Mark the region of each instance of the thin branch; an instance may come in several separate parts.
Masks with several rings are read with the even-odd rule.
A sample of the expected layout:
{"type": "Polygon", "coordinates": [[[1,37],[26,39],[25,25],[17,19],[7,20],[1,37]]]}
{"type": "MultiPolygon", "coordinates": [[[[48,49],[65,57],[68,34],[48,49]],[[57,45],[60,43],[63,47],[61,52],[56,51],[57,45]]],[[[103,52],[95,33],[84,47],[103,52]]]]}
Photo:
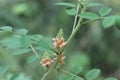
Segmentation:
{"type": "MultiPolygon", "coordinates": [[[[75,28],[72,32],[70,36],[67,41],[68,45],[70,42],[73,38],[80,28],[81,26],[81,22],[84,20],[80,17],[78,22],[75,28]]],[[[81,9],[81,13],[85,12],[90,0],[88,0],[83,8],[81,9]]]]}
{"type": "Polygon", "coordinates": [[[74,21],[73,28],[73,32],[75,28],[76,27],[78,15],[80,6],[79,2],[77,8],[77,9],[74,21]]]}
{"type": "Polygon", "coordinates": [[[36,57],[40,59],[40,57],[36,50],[35,49],[31,44],[30,47],[36,56],[36,57]]]}
{"type": "Polygon", "coordinates": [[[85,80],[84,79],[70,72],[59,68],[58,70],[62,71],[62,72],[66,73],[75,77],[77,77],[81,80],[85,80]]]}
{"type": "Polygon", "coordinates": [[[82,23],[83,26],[84,24],[96,21],[103,19],[103,17],[100,17],[100,18],[92,20],[88,20],[82,23]]]}
{"type": "Polygon", "coordinates": [[[80,0],[79,1],[79,3],[82,9],[84,7],[80,0]]]}

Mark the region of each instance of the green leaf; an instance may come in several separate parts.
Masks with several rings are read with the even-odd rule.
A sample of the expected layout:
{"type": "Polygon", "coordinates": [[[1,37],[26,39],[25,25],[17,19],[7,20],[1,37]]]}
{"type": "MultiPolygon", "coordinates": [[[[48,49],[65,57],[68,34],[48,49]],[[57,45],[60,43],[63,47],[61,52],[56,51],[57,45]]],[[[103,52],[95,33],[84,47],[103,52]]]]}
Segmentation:
{"type": "Polygon", "coordinates": [[[13,75],[12,73],[8,73],[6,77],[6,80],[12,80],[11,77],[12,79],[13,75]]]}
{"type": "Polygon", "coordinates": [[[83,68],[80,66],[75,67],[73,69],[75,74],[77,74],[81,72],[82,72],[83,68]]]}
{"type": "Polygon", "coordinates": [[[55,3],[55,5],[63,6],[68,7],[76,7],[76,5],[72,3],[62,2],[58,2],[60,3],[55,3]]]}
{"type": "Polygon", "coordinates": [[[6,38],[2,40],[1,41],[2,45],[7,47],[8,48],[15,48],[13,49],[20,48],[21,47],[20,40],[20,38],[18,37],[13,36],[11,37],[6,38]]]}
{"type": "Polygon", "coordinates": [[[20,75],[18,74],[13,74],[15,75],[11,74],[10,73],[8,80],[14,80],[20,75]]]}
{"type": "Polygon", "coordinates": [[[103,8],[99,10],[99,13],[101,16],[105,16],[109,14],[112,10],[111,8],[103,8]]]}
{"type": "Polygon", "coordinates": [[[53,39],[49,38],[48,39],[41,35],[34,35],[32,36],[31,36],[33,41],[37,44],[36,48],[43,51],[51,52],[51,50],[50,50],[52,47],[52,40],[53,39]]]}
{"type": "Polygon", "coordinates": [[[97,14],[90,12],[83,12],[85,13],[81,13],[79,16],[82,18],[93,20],[95,19],[99,19],[99,16],[97,14]]]}
{"type": "Polygon", "coordinates": [[[14,51],[13,51],[12,55],[19,55],[27,53],[31,51],[31,49],[19,49],[14,51]]]}
{"type": "Polygon", "coordinates": [[[66,8],[65,10],[68,15],[75,15],[76,14],[76,10],[74,8],[70,9],[66,8]]]}
{"type": "Polygon", "coordinates": [[[59,80],[72,80],[74,77],[70,75],[68,75],[64,77],[59,80]]]}
{"type": "Polygon", "coordinates": [[[3,39],[11,36],[12,34],[12,32],[8,31],[0,31],[0,39],[3,39]]]}
{"type": "Polygon", "coordinates": [[[36,34],[31,36],[32,40],[37,41],[38,42],[43,36],[39,34],[36,34]]]}
{"type": "Polygon", "coordinates": [[[26,29],[19,29],[15,31],[17,32],[15,33],[22,35],[26,35],[28,32],[28,30],[26,29]]]}
{"type": "Polygon", "coordinates": [[[37,58],[38,57],[31,55],[33,56],[31,56],[27,58],[27,63],[30,63],[36,60],[37,58]]]}
{"type": "Polygon", "coordinates": [[[114,25],[116,20],[116,16],[108,16],[110,17],[105,17],[102,22],[102,24],[105,29],[110,27],[114,25]]]}
{"type": "Polygon", "coordinates": [[[98,6],[102,6],[104,4],[94,2],[90,2],[88,5],[88,7],[93,7],[98,6]]]}
{"type": "Polygon", "coordinates": [[[80,78],[78,78],[80,77],[75,77],[75,79],[73,80],[84,80],[80,78]]]}
{"type": "Polygon", "coordinates": [[[118,80],[115,78],[106,78],[108,79],[104,79],[107,80],[118,80]]]}
{"type": "Polygon", "coordinates": [[[8,31],[12,31],[12,27],[8,26],[2,26],[4,27],[0,27],[0,30],[8,31]]]}
{"type": "Polygon", "coordinates": [[[48,40],[42,37],[43,38],[39,39],[38,43],[39,47],[41,50],[45,50],[50,49],[50,45],[48,40]]]}
{"type": "Polygon", "coordinates": [[[50,46],[48,42],[46,41],[41,39],[38,44],[40,49],[43,50],[50,49],[50,46]]]}
{"type": "Polygon", "coordinates": [[[31,43],[31,37],[29,36],[23,36],[20,38],[20,42],[23,48],[29,48],[29,47],[31,43]]]}
{"type": "Polygon", "coordinates": [[[90,60],[88,55],[84,53],[80,52],[76,53],[75,52],[72,56],[71,54],[70,61],[69,66],[70,64],[69,68],[70,66],[70,69],[72,69],[77,66],[83,66],[81,67],[89,66],[90,60]],[[74,55],[75,54],[77,55],[74,55]],[[79,62],[79,63],[78,64],[78,62],[79,62]]]}
{"type": "Polygon", "coordinates": [[[7,65],[3,65],[5,66],[0,66],[0,75],[2,75],[8,70],[9,66],[7,65]]]}
{"type": "Polygon", "coordinates": [[[58,80],[73,80],[74,77],[75,79],[76,80],[85,80],[83,78],[76,75],[77,76],[70,75],[72,74],[68,74],[66,75],[65,75],[59,78],[61,79],[58,80]]]}
{"type": "Polygon", "coordinates": [[[26,74],[21,73],[21,74],[13,76],[10,80],[32,80],[30,77],[25,75],[26,74]]]}
{"type": "Polygon", "coordinates": [[[93,80],[98,77],[101,71],[99,70],[101,69],[93,69],[89,71],[86,75],[86,79],[89,80],[93,80]]]}
{"type": "Polygon", "coordinates": [[[13,5],[12,10],[13,13],[17,15],[21,14],[28,15],[26,16],[30,15],[30,11],[31,13],[29,6],[25,3],[20,3],[22,4],[13,5]]]}

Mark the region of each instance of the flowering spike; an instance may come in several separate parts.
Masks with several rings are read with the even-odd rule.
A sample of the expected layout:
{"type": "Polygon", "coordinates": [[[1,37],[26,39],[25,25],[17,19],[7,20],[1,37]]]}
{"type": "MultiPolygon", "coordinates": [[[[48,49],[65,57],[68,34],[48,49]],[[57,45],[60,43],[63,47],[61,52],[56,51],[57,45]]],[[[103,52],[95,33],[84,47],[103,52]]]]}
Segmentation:
{"type": "Polygon", "coordinates": [[[59,33],[58,32],[56,38],[53,38],[54,44],[53,42],[54,48],[58,48],[56,49],[64,47],[66,45],[66,41],[65,43],[63,35],[63,30],[61,29],[60,28],[59,33]]]}
{"type": "Polygon", "coordinates": [[[57,34],[57,37],[60,38],[64,37],[63,36],[63,30],[61,28],[57,34]]]}

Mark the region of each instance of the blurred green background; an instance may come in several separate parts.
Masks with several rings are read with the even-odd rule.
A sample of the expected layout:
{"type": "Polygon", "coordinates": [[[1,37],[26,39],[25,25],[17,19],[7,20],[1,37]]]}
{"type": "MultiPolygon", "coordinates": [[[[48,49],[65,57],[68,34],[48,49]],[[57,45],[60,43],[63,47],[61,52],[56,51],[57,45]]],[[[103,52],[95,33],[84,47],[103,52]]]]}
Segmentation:
{"type": "MultiPolygon", "coordinates": [[[[100,21],[95,21],[97,22],[87,24],[82,27],[81,28],[70,45],[70,46],[66,52],[67,53],[66,55],[67,57],[65,62],[67,63],[62,66],[66,69],[67,68],[71,68],[68,66],[74,67],[78,65],[81,65],[84,69],[83,73],[82,74],[88,70],[94,68],[100,68],[102,72],[102,77],[99,78],[106,77],[111,76],[116,77],[120,80],[120,30],[118,30],[115,26],[111,27],[108,29],[103,29],[103,28],[100,21]]],[[[63,28],[65,38],[67,39],[71,32],[74,19],[74,17],[70,16],[65,13],[64,7],[56,6],[55,7],[54,3],[63,1],[76,3],[76,2],[72,0],[66,1],[68,0],[0,0],[0,26],[12,26],[15,30],[17,29],[24,28],[28,29],[30,35],[31,34],[41,34],[45,36],[46,37],[54,37],[60,28],[63,28]]],[[[18,75],[19,73],[19,76],[17,80],[40,80],[41,76],[43,75],[44,71],[39,62],[40,61],[35,61],[31,63],[26,63],[26,60],[29,55],[30,54],[19,55],[21,56],[15,56],[11,55],[11,49],[7,49],[3,47],[0,44],[0,66],[7,65],[9,65],[9,68],[6,74],[0,74],[0,80],[8,80],[9,77],[13,75],[18,75]]],[[[113,10],[111,14],[120,14],[120,0],[96,0],[94,1],[102,3],[106,6],[110,6],[113,10]]],[[[96,12],[99,8],[97,7],[94,7],[89,9],[96,12]]]]}

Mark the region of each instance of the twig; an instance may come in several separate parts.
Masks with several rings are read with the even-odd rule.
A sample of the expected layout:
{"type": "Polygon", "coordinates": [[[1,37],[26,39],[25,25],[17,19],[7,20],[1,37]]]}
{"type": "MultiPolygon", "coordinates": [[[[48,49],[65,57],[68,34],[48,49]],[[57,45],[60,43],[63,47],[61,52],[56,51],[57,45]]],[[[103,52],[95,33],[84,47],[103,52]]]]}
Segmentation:
{"type": "Polygon", "coordinates": [[[79,2],[77,8],[77,9],[74,21],[73,28],[73,32],[76,26],[78,14],[80,6],[79,2]]]}
{"type": "Polygon", "coordinates": [[[70,72],[59,68],[58,70],[62,71],[62,72],[66,73],[75,77],[77,77],[81,80],[85,80],[84,79],[70,72]]]}
{"type": "MultiPolygon", "coordinates": [[[[72,32],[70,36],[67,41],[67,43],[68,45],[78,31],[79,30],[81,26],[81,22],[84,20],[80,17],[80,18],[75,28],[72,32]]],[[[85,12],[90,0],[88,0],[83,8],[81,9],[81,13],[85,12]]]]}
{"type": "Polygon", "coordinates": [[[31,44],[30,47],[36,56],[36,57],[40,59],[40,57],[36,50],[35,49],[31,44]]]}
{"type": "Polygon", "coordinates": [[[100,17],[100,18],[92,20],[88,20],[82,23],[83,26],[84,24],[96,21],[103,19],[105,17],[100,17]]]}

